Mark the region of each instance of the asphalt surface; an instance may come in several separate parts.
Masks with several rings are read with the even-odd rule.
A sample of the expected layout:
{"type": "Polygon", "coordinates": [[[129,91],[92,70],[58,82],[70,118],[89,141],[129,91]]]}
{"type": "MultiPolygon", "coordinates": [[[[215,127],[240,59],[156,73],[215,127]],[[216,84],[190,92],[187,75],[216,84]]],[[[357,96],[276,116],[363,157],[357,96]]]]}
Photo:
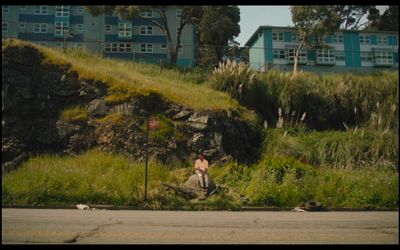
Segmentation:
{"type": "Polygon", "coordinates": [[[240,211],[235,212],[223,211],[201,211],[197,212],[181,211],[143,211],[121,210],[89,210],[67,209],[20,209],[2,208],[2,244],[159,244],[326,244],[399,244],[399,224],[397,211],[341,212],[322,212],[240,211]]]}

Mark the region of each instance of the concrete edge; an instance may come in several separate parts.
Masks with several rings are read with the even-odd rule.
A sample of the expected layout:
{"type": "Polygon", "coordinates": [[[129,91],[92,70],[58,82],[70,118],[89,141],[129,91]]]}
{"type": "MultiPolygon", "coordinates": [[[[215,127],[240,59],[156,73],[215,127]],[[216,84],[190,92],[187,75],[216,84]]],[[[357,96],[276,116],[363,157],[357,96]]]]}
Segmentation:
{"type": "MultiPolygon", "coordinates": [[[[117,206],[109,205],[97,205],[88,205],[90,210],[96,209],[97,210],[142,210],[165,211],[200,211],[195,209],[154,209],[150,207],[117,206]]],[[[201,209],[201,211],[291,211],[295,207],[287,207],[283,208],[275,207],[241,207],[233,209],[215,209],[211,208],[201,209]]],[[[77,209],[76,205],[48,205],[50,206],[40,205],[35,206],[29,205],[6,205],[2,204],[2,208],[14,208],[37,209],[77,209]]],[[[339,208],[331,207],[325,207],[317,212],[342,211],[399,211],[399,208],[349,208],[343,207],[339,208]]],[[[312,212],[311,210],[307,212],[312,212]]]]}

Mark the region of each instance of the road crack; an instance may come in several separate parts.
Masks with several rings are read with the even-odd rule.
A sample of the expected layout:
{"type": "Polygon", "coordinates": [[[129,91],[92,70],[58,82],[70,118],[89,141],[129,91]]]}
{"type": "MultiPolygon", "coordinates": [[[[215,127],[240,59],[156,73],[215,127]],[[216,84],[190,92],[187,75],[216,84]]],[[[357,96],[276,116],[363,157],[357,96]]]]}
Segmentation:
{"type": "Polygon", "coordinates": [[[92,237],[94,235],[100,232],[101,229],[105,227],[120,224],[124,223],[120,221],[118,221],[113,223],[103,224],[99,225],[92,229],[88,232],[81,232],[76,235],[72,238],[64,241],[64,243],[76,243],[78,240],[79,239],[92,237]]]}

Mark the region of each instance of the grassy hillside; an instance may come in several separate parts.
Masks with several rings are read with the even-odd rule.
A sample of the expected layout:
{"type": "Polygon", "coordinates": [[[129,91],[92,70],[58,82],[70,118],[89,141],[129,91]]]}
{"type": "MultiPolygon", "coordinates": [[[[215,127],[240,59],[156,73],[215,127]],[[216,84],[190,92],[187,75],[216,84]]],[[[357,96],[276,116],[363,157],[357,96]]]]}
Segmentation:
{"type": "Polygon", "coordinates": [[[150,91],[155,91],[161,94],[170,100],[196,110],[207,110],[236,109],[239,107],[236,101],[232,99],[226,94],[222,92],[216,91],[209,87],[207,83],[198,85],[197,80],[202,77],[195,72],[189,72],[182,73],[176,69],[161,69],[159,65],[154,65],[108,58],[93,54],[83,49],[75,49],[69,48],[66,53],[59,49],[36,45],[24,41],[16,40],[9,40],[1,45],[4,48],[10,45],[24,46],[27,45],[36,47],[45,54],[45,59],[43,63],[70,64],[73,70],[77,71],[81,79],[93,79],[105,82],[112,89],[117,91],[122,90],[128,93],[146,93],[150,91]]]}

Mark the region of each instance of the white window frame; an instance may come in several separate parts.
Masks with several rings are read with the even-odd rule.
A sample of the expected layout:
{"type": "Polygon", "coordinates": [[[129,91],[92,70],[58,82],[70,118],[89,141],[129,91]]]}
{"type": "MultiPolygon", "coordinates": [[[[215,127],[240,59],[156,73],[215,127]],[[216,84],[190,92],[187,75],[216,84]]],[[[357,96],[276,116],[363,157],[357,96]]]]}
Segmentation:
{"type": "Polygon", "coordinates": [[[336,62],[336,58],[335,51],[334,49],[320,49],[316,51],[316,62],[322,64],[333,64],[336,62]]]}
{"type": "Polygon", "coordinates": [[[70,6],[68,5],[56,5],[55,8],[55,16],[58,17],[69,17],[70,6]]]}
{"type": "Polygon", "coordinates": [[[105,25],[105,32],[108,33],[112,32],[112,25],[105,25]]]}
{"type": "Polygon", "coordinates": [[[286,59],[287,54],[287,50],[283,49],[274,49],[273,52],[273,58],[276,59],[286,59]]]}
{"type": "Polygon", "coordinates": [[[181,9],[176,9],[176,18],[181,18],[182,16],[183,10],[181,9]]]}
{"type": "Polygon", "coordinates": [[[360,57],[361,61],[366,62],[372,62],[373,60],[373,53],[371,52],[360,52],[360,57]]]}
{"type": "Polygon", "coordinates": [[[275,41],[284,41],[284,32],[273,32],[272,35],[272,40],[275,41]]]}
{"type": "Polygon", "coordinates": [[[377,38],[377,45],[388,45],[388,37],[383,35],[378,35],[377,38]]]}
{"type": "Polygon", "coordinates": [[[149,11],[144,11],[140,13],[140,16],[146,18],[152,18],[153,16],[153,11],[151,10],[149,11]]]}
{"type": "MultiPolygon", "coordinates": [[[[297,48],[288,48],[287,51],[287,58],[288,62],[294,63],[296,54],[297,48]]],[[[300,58],[299,63],[306,63],[307,61],[307,50],[303,49],[301,49],[300,52],[300,58]]]]}
{"type": "Polygon", "coordinates": [[[19,29],[26,30],[27,24],[26,22],[20,22],[18,26],[19,29]]]}
{"type": "Polygon", "coordinates": [[[291,37],[291,41],[294,42],[300,42],[300,34],[297,32],[292,32],[291,37]]]}
{"type": "Polygon", "coordinates": [[[58,21],[60,22],[55,22],[55,35],[64,35],[64,33],[66,30],[68,35],[69,30],[69,24],[68,22],[58,21]]]}
{"type": "Polygon", "coordinates": [[[2,5],[2,14],[8,14],[9,12],[9,5],[2,5]]]}
{"type": "Polygon", "coordinates": [[[84,24],[76,24],[76,32],[84,32],[84,24]]]}
{"type": "Polygon", "coordinates": [[[122,22],[118,24],[118,36],[121,37],[132,37],[132,23],[122,22]]]}
{"type": "Polygon", "coordinates": [[[389,66],[393,64],[393,53],[390,51],[382,51],[376,50],[378,51],[374,51],[374,63],[378,65],[389,66]]]}
{"type": "Polygon", "coordinates": [[[314,34],[313,37],[313,43],[321,43],[323,40],[323,36],[318,34],[314,34]]]}
{"type": "Polygon", "coordinates": [[[332,36],[332,43],[343,43],[344,41],[344,36],[340,34],[335,34],[333,35],[332,36]]]}
{"type": "Polygon", "coordinates": [[[336,61],[345,61],[345,52],[343,51],[335,51],[335,55],[336,61]]]}
{"type": "Polygon", "coordinates": [[[77,13],[81,14],[84,13],[84,6],[82,5],[78,5],[76,11],[77,9],[77,13]]]}
{"type": "Polygon", "coordinates": [[[47,33],[48,28],[47,23],[33,23],[33,33],[47,33]]]}
{"type": "Polygon", "coordinates": [[[34,15],[47,15],[48,13],[48,5],[36,5],[34,8],[34,15]]]}
{"type": "Polygon", "coordinates": [[[2,33],[8,33],[8,22],[6,22],[2,21],[2,33]]]}
{"type": "Polygon", "coordinates": [[[360,44],[363,45],[367,45],[371,44],[371,39],[370,35],[361,35],[359,36],[360,44]]]}
{"type": "Polygon", "coordinates": [[[132,43],[114,42],[112,43],[105,43],[104,50],[104,52],[109,53],[132,53],[132,43]]]}
{"type": "Polygon", "coordinates": [[[140,53],[153,53],[153,44],[146,43],[142,43],[141,45],[140,43],[140,53]]]}
{"type": "Polygon", "coordinates": [[[141,26],[139,27],[140,31],[140,35],[153,35],[153,26],[141,26]]]}
{"type": "Polygon", "coordinates": [[[167,49],[167,44],[163,43],[165,44],[161,44],[160,46],[160,49],[167,49]]]}

